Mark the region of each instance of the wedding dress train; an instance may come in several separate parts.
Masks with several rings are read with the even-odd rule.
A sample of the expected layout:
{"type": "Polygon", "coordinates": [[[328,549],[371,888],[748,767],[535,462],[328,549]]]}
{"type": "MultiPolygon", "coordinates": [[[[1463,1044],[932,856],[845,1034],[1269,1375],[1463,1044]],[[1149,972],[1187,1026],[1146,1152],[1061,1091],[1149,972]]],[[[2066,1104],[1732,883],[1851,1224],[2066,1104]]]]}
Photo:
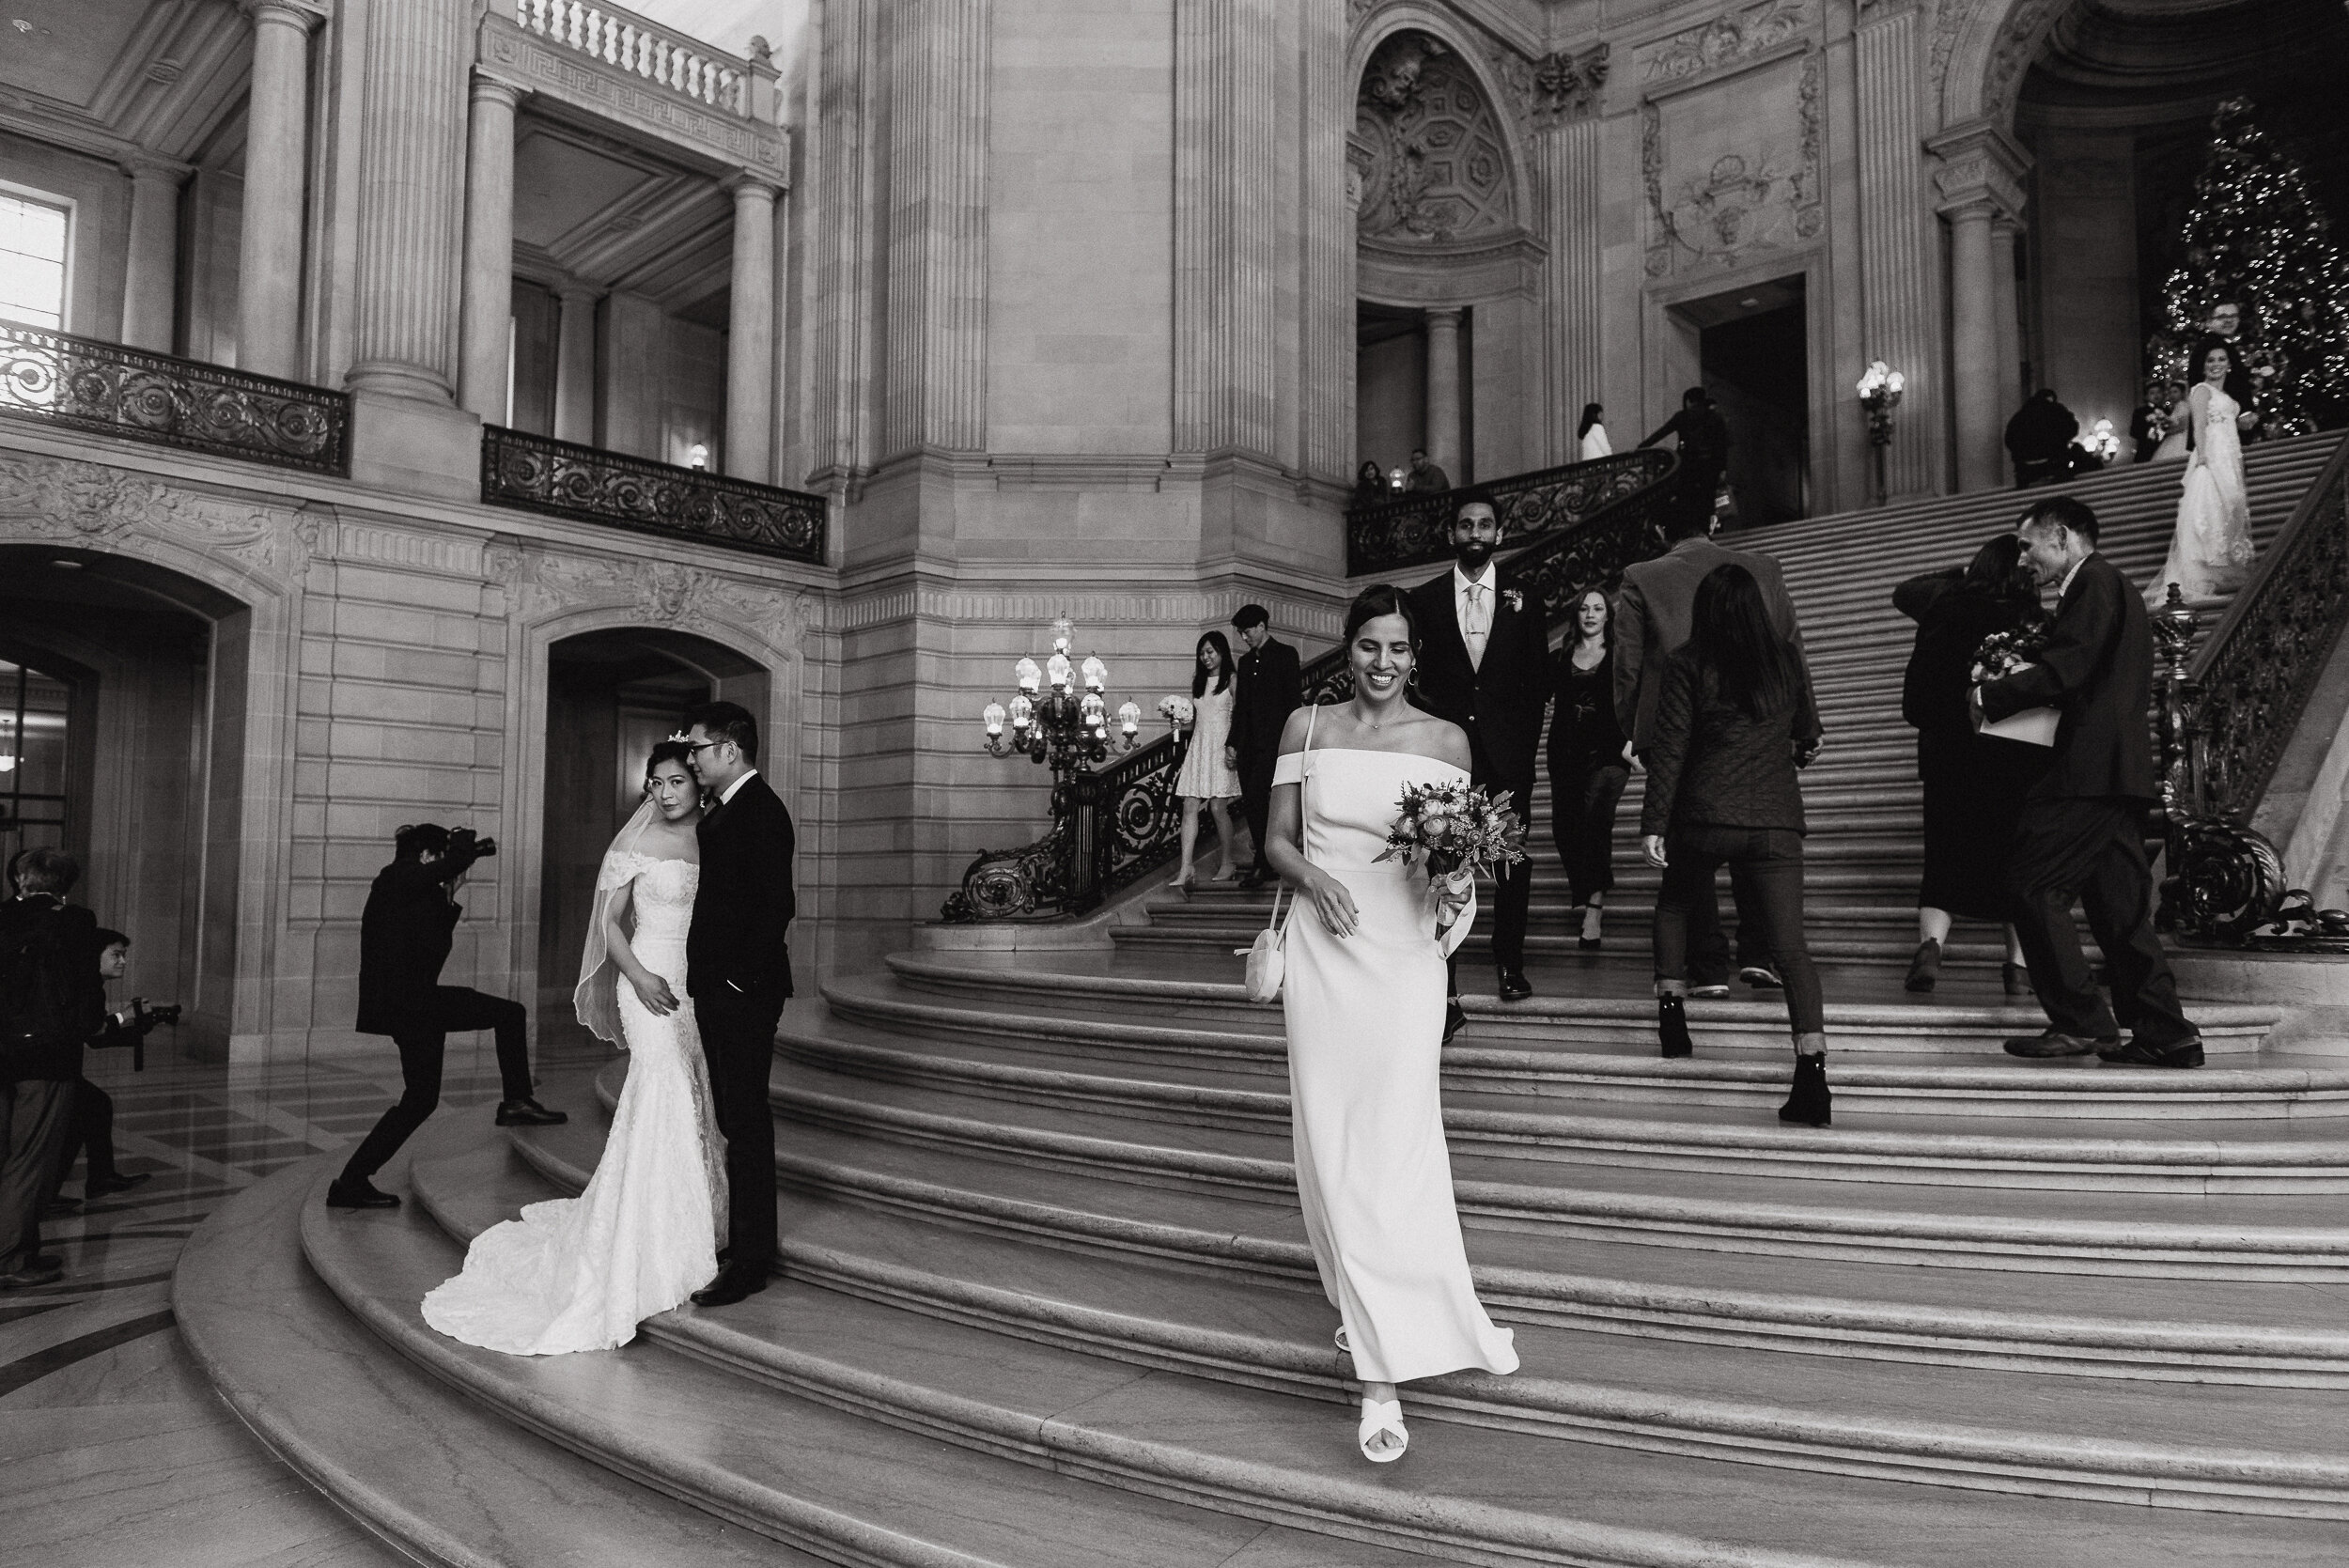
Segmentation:
{"type": "Polygon", "coordinates": [[[2168,584],[2177,582],[2186,600],[2206,599],[2233,592],[2243,584],[2255,555],[2237,423],[2238,402],[2213,386],[2201,425],[2194,430],[2195,449],[2186,473],[2176,525],[2165,564],[2145,595],[2156,608],[2166,600],[2168,584]]]}
{"type": "Polygon", "coordinates": [[[658,860],[615,849],[605,857],[599,893],[633,882],[634,928],[630,944],[638,960],[667,982],[681,1005],[664,1017],[653,1015],[624,982],[616,989],[616,1021],[632,1059],[597,1171],[580,1197],[537,1203],[474,1239],[460,1272],[424,1297],[423,1316],[433,1328],[465,1343],[510,1354],[549,1355],[616,1347],[631,1341],[642,1320],[676,1307],[714,1278],[726,1213],[723,1147],[715,1131],[705,1063],[686,986],[686,939],[699,877],[699,866],[680,860],[658,860]]]}

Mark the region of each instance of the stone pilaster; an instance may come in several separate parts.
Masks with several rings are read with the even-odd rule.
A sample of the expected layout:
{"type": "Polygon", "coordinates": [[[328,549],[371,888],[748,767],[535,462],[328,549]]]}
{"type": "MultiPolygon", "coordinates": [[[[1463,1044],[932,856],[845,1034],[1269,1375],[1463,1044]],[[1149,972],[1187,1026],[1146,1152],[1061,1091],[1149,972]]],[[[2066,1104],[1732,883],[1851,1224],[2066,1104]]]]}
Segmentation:
{"type": "Polygon", "coordinates": [[[1548,253],[1544,272],[1545,309],[1550,342],[1549,377],[1541,448],[1543,465],[1577,461],[1576,417],[1583,402],[1604,401],[1605,372],[1601,334],[1604,273],[1598,124],[1586,117],[1560,123],[1537,132],[1536,152],[1547,217],[1548,253]]]}
{"type": "Polygon", "coordinates": [[[447,406],[455,391],[471,22],[469,0],[400,0],[396,4],[371,4],[366,10],[366,76],[360,154],[360,224],[354,357],[348,381],[354,392],[388,394],[447,406]]]}
{"type": "Polygon", "coordinates": [[[1343,172],[1352,108],[1351,85],[1346,79],[1346,8],[1343,0],[1303,0],[1296,6],[1302,44],[1301,81],[1303,196],[1299,376],[1299,465],[1308,475],[1349,485],[1354,432],[1355,349],[1355,212],[1343,172]]]}
{"type": "Polygon", "coordinates": [[[130,347],[169,354],[174,349],[179,190],[188,167],[178,163],[141,155],[126,160],[121,167],[132,182],[120,341],[130,347]]]}
{"type": "Polygon", "coordinates": [[[247,120],[240,253],[238,356],[241,369],[288,379],[298,376],[308,86],[307,33],[322,8],[313,0],[245,0],[254,23],[254,53],[247,120]]]}
{"type": "Polygon", "coordinates": [[[2028,157],[2008,134],[1980,120],[1938,134],[1926,144],[1943,162],[1934,177],[1942,197],[1938,210],[1950,225],[1950,356],[1955,478],[1961,491],[1995,487],[2003,481],[2002,432],[2004,405],[1999,360],[2003,336],[1999,321],[1993,224],[2015,219],[2022,209],[2022,179],[2028,157]]]}
{"type": "Polygon", "coordinates": [[[1469,483],[1463,448],[1459,336],[1463,312],[1460,308],[1439,307],[1426,310],[1425,445],[1432,464],[1442,469],[1455,484],[1469,483]]]}
{"type": "Polygon", "coordinates": [[[1995,370],[2001,419],[2013,412],[2027,395],[2021,383],[2022,335],[2016,282],[2016,260],[2023,235],[2021,224],[2002,217],[1993,222],[1991,261],[1997,356],[1995,370]]]}
{"type": "Polygon", "coordinates": [[[558,320],[553,433],[556,439],[584,444],[594,440],[596,408],[597,321],[600,291],[589,285],[573,282],[557,287],[558,320]]]}
{"type": "Polygon", "coordinates": [[[1179,452],[1242,453],[1268,459],[1278,451],[1275,429],[1278,369],[1275,341],[1280,188],[1275,141],[1274,0],[1175,0],[1175,84],[1174,448],[1179,452]]]}
{"type": "MultiPolygon", "coordinates": [[[[1859,128],[1860,273],[1864,354],[1902,371],[1907,381],[1894,442],[1886,455],[1886,486],[1892,496],[1932,493],[1941,485],[1941,385],[1947,365],[1940,353],[1939,307],[1925,164],[1920,147],[1926,129],[1929,96],[1921,60],[1916,8],[1878,7],[1866,17],[1855,35],[1859,128]]],[[[1835,374],[1844,380],[1859,367],[1838,365],[1835,374]]]]}
{"type": "Polygon", "coordinates": [[[776,190],[770,184],[742,176],[731,187],[735,206],[728,327],[724,469],[728,474],[764,484],[770,480],[772,426],[775,273],[774,237],[776,190]]]}
{"type": "Polygon", "coordinates": [[[459,404],[486,422],[506,423],[512,292],[515,114],[521,91],[512,85],[477,71],[472,82],[462,287],[459,404]]]}
{"type": "Polygon", "coordinates": [[[993,8],[989,0],[902,0],[877,18],[885,30],[889,92],[886,371],[879,445],[883,458],[931,449],[975,451],[986,447],[988,86],[993,8]]]}

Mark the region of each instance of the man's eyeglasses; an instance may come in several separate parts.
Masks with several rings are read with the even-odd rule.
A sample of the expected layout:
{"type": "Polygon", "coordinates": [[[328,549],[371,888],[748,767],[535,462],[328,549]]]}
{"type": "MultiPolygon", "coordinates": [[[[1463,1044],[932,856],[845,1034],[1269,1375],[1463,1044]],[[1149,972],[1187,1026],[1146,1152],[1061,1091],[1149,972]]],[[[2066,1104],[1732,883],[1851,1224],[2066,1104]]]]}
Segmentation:
{"type": "Polygon", "coordinates": [[[709,749],[727,743],[722,740],[720,741],[708,741],[696,743],[687,742],[689,756],[692,755],[705,749],[709,749]]]}

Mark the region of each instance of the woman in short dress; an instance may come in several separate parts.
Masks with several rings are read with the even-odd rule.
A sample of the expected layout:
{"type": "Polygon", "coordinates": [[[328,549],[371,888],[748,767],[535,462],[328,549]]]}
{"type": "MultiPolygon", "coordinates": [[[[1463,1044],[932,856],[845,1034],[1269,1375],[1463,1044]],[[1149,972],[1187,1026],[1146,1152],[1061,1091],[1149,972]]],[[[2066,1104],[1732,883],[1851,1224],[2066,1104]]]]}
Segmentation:
{"type": "Polygon", "coordinates": [[[1242,796],[1230,733],[1236,695],[1236,665],[1227,640],[1221,631],[1208,631],[1198,640],[1192,685],[1192,717],[1189,727],[1189,745],[1174,788],[1182,804],[1180,868],[1172,885],[1188,888],[1194,880],[1193,863],[1200,811],[1204,805],[1217,825],[1220,867],[1212,881],[1228,882],[1237,879],[1231,803],[1242,796]]]}

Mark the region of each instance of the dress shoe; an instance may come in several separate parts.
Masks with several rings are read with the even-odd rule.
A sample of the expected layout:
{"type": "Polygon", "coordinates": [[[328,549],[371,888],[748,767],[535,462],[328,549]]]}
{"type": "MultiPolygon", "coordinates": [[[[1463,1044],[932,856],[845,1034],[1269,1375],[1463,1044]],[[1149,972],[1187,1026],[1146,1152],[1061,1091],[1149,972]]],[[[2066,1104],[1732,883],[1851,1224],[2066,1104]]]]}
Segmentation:
{"type": "Polygon", "coordinates": [[[0,1275],[0,1291],[37,1287],[56,1282],[62,1276],[62,1265],[54,1258],[33,1259],[16,1271],[0,1275]]]}
{"type": "Polygon", "coordinates": [[[1243,891],[1260,891],[1267,880],[1262,873],[1252,870],[1243,874],[1239,878],[1237,885],[1243,891]]]}
{"type": "Polygon", "coordinates": [[[94,1202],[104,1197],[129,1190],[151,1179],[152,1172],[135,1172],[132,1173],[113,1173],[101,1176],[90,1176],[86,1182],[86,1199],[94,1202]]]}
{"type": "Polygon", "coordinates": [[[2120,1044],[2118,1036],[2101,1038],[2071,1035],[2051,1028],[2037,1035],[2010,1038],[2003,1043],[2007,1054],[2027,1058],[2057,1058],[2088,1055],[2120,1044]]]}
{"type": "Polygon", "coordinates": [[[1499,971],[1498,984],[1500,999],[1505,1002],[1513,1002],[1528,999],[1532,993],[1532,989],[1520,970],[1503,969],[1499,971]]]}
{"type": "Polygon", "coordinates": [[[1579,951],[1590,952],[1601,951],[1603,944],[1603,938],[1585,936],[1578,938],[1578,947],[1579,951]]]}
{"type": "Polygon", "coordinates": [[[1446,1044],[1463,1028],[1467,1020],[1465,1012],[1455,999],[1449,999],[1447,1002],[1442,1042],[1446,1044]]]}
{"type": "Polygon", "coordinates": [[[1821,1127],[1831,1125],[1831,1094],[1824,1071],[1824,1055],[1797,1054],[1790,1097],[1778,1111],[1781,1122],[1821,1127]]]}
{"type": "Polygon", "coordinates": [[[1906,991],[1914,993],[1929,993],[1935,990],[1942,957],[1941,944],[1937,939],[1928,939],[1919,942],[1904,984],[1906,991]]]}
{"type": "Polygon", "coordinates": [[[1750,987],[1757,990],[1773,989],[1783,989],[1783,982],[1774,970],[1764,964],[1749,964],[1740,968],[1739,978],[1750,987]]]}
{"type": "Polygon", "coordinates": [[[331,1208],[350,1209],[387,1209],[398,1207],[401,1201],[398,1196],[377,1189],[366,1177],[353,1180],[338,1179],[330,1184],[325,1203],[331,1208]]]}
{"type": "Polygon", "coordinates": [[[525,1098],[503,1101],[497,1108],[495,1121],[498,1126],[553,1126],[568,1123],[568,1113],[543,1107],[534,1098],[525,1098]]]}
{"type": "Polygon", "coordinates": [[[2114,1064],[2183,1069],[2198,1068],[2204,1065],[2204,1054],[2200,1036],[2191,1036],[2166,1048],[2138,1039],[2098,1050],[2097,1054],[2102,1061],[2114,1064]]]}
{"type": "Polygon", "coordinates": [[[1693,984],[1689,986],[1688,994],[1692,997],[1706,998],[1726,998],[1731,994],[1730,986],[1724,981],[1693,984]]]}
{"type": "Polygon", "coordinates": [[[766,1270],[728,1263],[708,1286],[692,1294],[691,1300],[697,1306],[708,1308],[734,1304],[767,1289],[770,1282],[766,1270]]]}
{"type": "Polygon", "coordinates": [[[1693,1056],[1693,1042],[1687,1023],[1684,999],[1672,995],[1658,997],[1658,1033],[1660,1055],[1668,1060],[1693,1056]]]}

